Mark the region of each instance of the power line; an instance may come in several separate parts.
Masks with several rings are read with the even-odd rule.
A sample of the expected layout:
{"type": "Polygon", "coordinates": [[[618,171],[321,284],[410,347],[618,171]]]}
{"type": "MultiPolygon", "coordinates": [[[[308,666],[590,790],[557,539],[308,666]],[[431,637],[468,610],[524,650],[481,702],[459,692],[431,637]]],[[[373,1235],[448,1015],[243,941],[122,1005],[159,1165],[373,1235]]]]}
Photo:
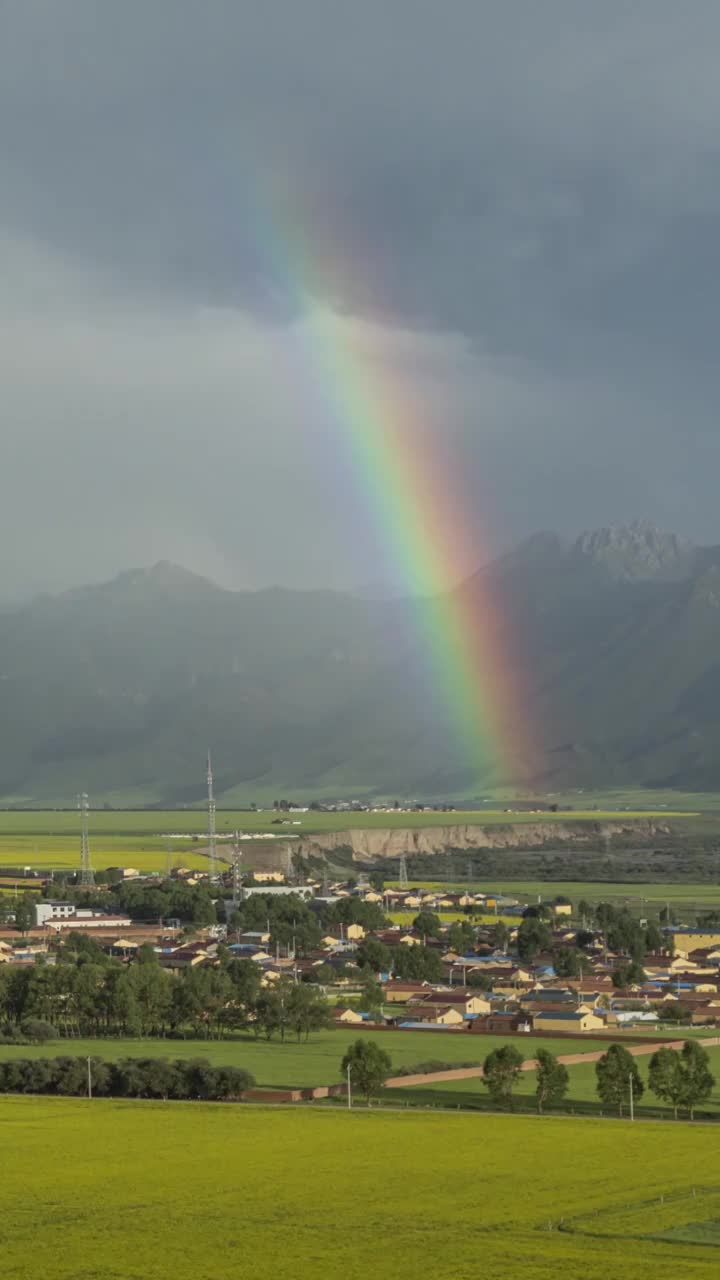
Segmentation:
{"type": "Polygon", "coordinates": [[[399,863],[399,887],[402,889],[407,889],[409,885],[407,862],[405,855],[401,855],[399,863]]]}

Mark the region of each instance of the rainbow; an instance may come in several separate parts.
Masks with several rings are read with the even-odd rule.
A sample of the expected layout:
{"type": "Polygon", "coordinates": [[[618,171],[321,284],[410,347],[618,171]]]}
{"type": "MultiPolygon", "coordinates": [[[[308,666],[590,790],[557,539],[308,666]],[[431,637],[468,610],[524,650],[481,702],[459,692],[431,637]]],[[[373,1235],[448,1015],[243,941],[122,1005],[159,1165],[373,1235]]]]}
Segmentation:
{"type": "Polygon", "coordinates": [[[309,252],[308,242],[299,243],[297,224],[285,238],[285,258],[293,267],[280,272],[283,282],[292,281],[291,300],[300,318],[297,324],[304,376],[309,374],[336,427],[352,473],[375,522],[381,540],[394,564],[397,579],[417,601],[421,635],[436,702],[445,708],[468,777],[467,796],[480,791],[490,781],[517,781],[530,770],[533,748],[528,721],[526,691],[501,603],[488,575],[479,573],[470,584],[457,588],[462,573],[484,559],[478,553],[477,540],[452,491],[451,470],[420,406],[414,401],[406,380],[383,359],[372,358],[357,337],[358,326],[323,301],[332,294],[326,270],[317,265],[328,256],[309,252]]]}

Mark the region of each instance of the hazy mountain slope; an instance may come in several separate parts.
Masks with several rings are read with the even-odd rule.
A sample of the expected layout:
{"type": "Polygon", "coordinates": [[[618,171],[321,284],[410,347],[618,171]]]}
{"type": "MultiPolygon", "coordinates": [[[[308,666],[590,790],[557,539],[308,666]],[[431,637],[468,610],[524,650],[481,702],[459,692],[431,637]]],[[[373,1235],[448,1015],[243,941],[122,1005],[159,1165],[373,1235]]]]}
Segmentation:
{"type": "MultiPolygon", "coordinates": [[[[280,590],[227,592],[175,566],[162,564],[0,615],[0,795],[66,803],[83,786],[97,799],[120,793],[171,801],[192,800],[201,795],[205,748],[212,745],[220,791],[258,780],[299,790],[452,794],[476,787],[445,716],[421,647],[422,602],[360,598],[350,594],[280,590]]],[[[462,585],[461,591],[477,598],[479,619],[488,589],[503,602],[526,681],[525,710],[539,746],[532,768],[538,785],[642,784],[705,787],[720,785],[720,550],[692,547],[644,525],[588,533],[571,545],[550,534],[539,534],[462,585]]],[[[484,785],[508,781],[489,759],[484,785]]]]}

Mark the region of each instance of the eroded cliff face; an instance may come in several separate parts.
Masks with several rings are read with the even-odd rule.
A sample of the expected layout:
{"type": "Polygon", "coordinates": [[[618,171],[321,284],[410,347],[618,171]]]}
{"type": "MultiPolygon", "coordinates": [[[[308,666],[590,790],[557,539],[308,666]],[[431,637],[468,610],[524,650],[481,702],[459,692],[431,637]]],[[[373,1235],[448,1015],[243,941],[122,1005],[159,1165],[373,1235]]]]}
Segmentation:
{"type": "Polygon", "coordinates": [[[299,842],[301,851],[307,855],[326,853],[339,848],[350,848],[355,858],[365,860],[400,857],[415,854],[434,854],[457,850],[535,848],[570,843],[584,843],[615,835],[633,835],[642,840],[658,835],[671,834],[667,824],[649,820],[623,822],[544,822],[495,825],[461,824],[433,827],[398,829],[354,829],[305,837],[299,842]]]}

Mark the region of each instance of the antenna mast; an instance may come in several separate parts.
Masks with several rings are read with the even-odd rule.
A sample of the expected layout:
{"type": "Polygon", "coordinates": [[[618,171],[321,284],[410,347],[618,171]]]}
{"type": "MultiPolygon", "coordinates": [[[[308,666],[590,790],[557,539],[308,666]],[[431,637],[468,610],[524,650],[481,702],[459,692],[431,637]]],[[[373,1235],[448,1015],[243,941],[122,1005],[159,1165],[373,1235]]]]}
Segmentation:
{"type": "Polygon", "coordinates": [[[216,844],[216,809],[213,786],[213,777],[210,752],[208,749],[207,762],[207,795],[208,817],[208,830],[207,834],[208,842],[209,874],[209,879],[212,884],[217,880],[218,876],[216,844]]]}
{"type": "Polygon", "coordinates": [[[85,888],[91,888],[95,886],[94,875],[90,859],[88,828],[89,800],[87,793],[83,792],[78,797],[78,807],[80,811],[81,825],[81,832],[80,885],[85,888]]]}

